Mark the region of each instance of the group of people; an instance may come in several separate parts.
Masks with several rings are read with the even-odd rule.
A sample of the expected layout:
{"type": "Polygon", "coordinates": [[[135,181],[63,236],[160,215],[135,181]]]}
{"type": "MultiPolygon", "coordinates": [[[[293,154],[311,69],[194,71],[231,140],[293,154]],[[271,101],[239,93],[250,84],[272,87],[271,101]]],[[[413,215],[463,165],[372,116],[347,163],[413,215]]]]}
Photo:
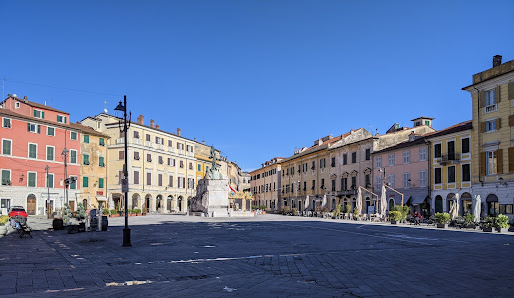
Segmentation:
{"type": "Polygon", "coordinates": [[[419,212],[417,211],[415,211],[415,212],[411,214],[413,218],[414,223],[415,225],[419,225],[422,221],[422,217],[423,218],[419,212]]]}

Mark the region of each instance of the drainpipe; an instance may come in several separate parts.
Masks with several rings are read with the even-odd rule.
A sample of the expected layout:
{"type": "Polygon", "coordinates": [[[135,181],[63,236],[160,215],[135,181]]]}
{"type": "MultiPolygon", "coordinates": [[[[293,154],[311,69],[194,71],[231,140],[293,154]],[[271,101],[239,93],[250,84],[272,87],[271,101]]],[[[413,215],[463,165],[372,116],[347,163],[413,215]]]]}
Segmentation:
{"type": "Polygon", "coordinates": [[[428,195],[431,201],[431,208],[430,212],[432,213],[432,207],[435,212],[435,198],[432,204],[431,189],[431,176],[432,170],[431,172],[432,167],[431,160],[431,142],[425,139],[425,144],[426,144],[428,148],[427,153],[428,175],[427,184],[428,182],[428,195]]]}
{"type": "Polygon", "coordinates": [[[480,124],[480,92],[478,88],[474,87],[473,87],[477,92],[477,109],[478,107],[477,116],[478,127],[477,129],[479,130],[477,135],[478,143],[479,147],[478,145],[479,152],[478,150],[478,167],[479,181],[483,187],[484,183],[483,181],[482,181],[480,169],[481,168],[480,153],[481,153],[480,146],[480,138],[481,134],[480,129],[481,125],[480,124]]]}

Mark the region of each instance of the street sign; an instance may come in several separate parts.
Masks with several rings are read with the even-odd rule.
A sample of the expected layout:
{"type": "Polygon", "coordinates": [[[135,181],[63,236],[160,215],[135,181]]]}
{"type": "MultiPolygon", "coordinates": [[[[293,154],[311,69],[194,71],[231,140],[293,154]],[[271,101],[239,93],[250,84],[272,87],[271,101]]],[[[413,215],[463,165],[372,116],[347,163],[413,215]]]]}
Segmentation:
{"type": "Polygon", "coordinates": [[[130,191],[128,189],[128,180],[125,178],[123,178],[122,181],[122,192],[126,193],[126,192],[130,191]]]}

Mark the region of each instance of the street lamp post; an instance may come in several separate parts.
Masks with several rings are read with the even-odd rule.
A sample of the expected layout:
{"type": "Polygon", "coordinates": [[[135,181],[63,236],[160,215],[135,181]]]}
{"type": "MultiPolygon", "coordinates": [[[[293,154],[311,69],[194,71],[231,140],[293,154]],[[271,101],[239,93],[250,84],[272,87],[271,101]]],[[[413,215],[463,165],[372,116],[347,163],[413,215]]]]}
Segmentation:
{"type": "Polygon", "coordinates": [[[49,168],[48,164],[45,168],[46,172],[46,174],[47,180],[46,178],[47,186],[47,218],[50,219],[50,204],[49,187],[49,168]]]}
{"type": "Polygon", "coordinates": [[[130,118],[127,122],[127,108],[126,110],[127,104],[126,96],[125,94],[123,105],[121,100],[115,110],[119,111],[123,111],[123,129],[121,129],[121,123],[119,124],[120,128],[120,131],[124,132],[124,165],[123,170],[124,176],[122,182],[122,192],[124,192],[124,202],[125,208],[124,212],[125,218],[125,226],[123,230],[123,242],[122,247],[128,247],[132,246],[130,240],[130,230],[128,226],[128,173],[127,162],[128,152],[127,137],[128,129],[130,125],[130,118]]]}
{"type": "MultiPolygon", "coordinates": [[[[67,170],[67,155],[69,151],[67,149],[65,145],[64,151],[63,149],[62,155],[64,155],[64,159],[65,181],[65,204],[68,204],[68,188],[70,184],[70,180],[68,179],[67,170]]],[[[62,207],[61,212],[64,217],[63,209],[62,207]]]]}

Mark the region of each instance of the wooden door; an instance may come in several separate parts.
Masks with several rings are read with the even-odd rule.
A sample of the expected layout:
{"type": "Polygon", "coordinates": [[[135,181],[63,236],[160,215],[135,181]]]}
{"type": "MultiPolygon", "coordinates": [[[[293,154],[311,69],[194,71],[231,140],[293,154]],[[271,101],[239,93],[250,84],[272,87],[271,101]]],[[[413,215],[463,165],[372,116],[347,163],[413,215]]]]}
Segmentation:
{"type": "Polygon", "coordinates": [[[74,201],[69,201],[69,203],[71,211],[75,211],[75,205],[74,207],[75,203],[74,201]]]}
{"type": "Polygon", "coordinates": [[[27,199],[27,214],[30,215],[35,215],[36,213],[36,198],[34,197],[29,196],[27,199]]]}

